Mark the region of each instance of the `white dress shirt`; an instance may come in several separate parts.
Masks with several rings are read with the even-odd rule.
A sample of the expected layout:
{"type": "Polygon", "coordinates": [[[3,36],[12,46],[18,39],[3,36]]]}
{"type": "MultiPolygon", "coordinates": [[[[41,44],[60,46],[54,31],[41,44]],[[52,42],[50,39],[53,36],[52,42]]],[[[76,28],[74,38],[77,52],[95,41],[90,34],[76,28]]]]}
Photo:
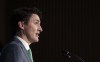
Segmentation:
{"type": "Polygon", "coordinates": [[[20,40],[26,49],[27,50],[31,49],[30,48],[28,43],[20,37],[18,36],[14,36],[20,40]]]}

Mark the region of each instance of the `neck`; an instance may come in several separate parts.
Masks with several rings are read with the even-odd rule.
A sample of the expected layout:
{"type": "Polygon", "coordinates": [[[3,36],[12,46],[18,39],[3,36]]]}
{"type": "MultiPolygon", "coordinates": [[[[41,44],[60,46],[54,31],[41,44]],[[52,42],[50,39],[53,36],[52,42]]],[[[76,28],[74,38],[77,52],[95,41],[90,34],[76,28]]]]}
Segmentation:
{"type": "Polygon", "coordinates": [[[30,45],[31,43],[23,33],[22,35],[19,31],[16,35],[20,37],[24,40],[30,45]]]}

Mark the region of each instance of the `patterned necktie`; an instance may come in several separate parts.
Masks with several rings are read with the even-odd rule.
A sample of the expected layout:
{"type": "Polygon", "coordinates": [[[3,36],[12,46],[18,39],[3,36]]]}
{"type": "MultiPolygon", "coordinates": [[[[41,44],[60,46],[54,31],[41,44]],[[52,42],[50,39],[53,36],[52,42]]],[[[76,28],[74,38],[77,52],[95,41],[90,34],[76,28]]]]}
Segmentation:
{"type": "Polygon", "coordinates": [[[30,48],[29,51],[28,49],[29,56],[32,61],[33,62],[32,52],[30,48]]]}

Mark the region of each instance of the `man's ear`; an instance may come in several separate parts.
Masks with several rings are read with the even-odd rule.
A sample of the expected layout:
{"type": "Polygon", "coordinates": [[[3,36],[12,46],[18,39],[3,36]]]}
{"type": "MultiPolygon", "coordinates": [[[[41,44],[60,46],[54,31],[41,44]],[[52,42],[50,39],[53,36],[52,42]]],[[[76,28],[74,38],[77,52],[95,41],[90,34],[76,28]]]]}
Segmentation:
{"type": "Polygon", "coordinates": [[[18,24],[19,28],[23,30],[24,28],[24,22],[23,21],[19,21],[18,24]]]}

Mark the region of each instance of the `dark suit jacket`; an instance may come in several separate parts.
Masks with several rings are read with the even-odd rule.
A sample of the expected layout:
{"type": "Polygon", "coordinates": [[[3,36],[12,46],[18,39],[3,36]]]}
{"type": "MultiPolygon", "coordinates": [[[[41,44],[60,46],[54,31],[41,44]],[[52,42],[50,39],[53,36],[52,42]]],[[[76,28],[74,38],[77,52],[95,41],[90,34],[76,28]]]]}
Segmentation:
{"type": "Polygon", "coordinates": [[[30,58],[29,57],[28,53],[24,46],[19,39],[15,38],[14,40],[5,47],[1,53],[0,60],[0,62],[32,62],[30,58]]]}

